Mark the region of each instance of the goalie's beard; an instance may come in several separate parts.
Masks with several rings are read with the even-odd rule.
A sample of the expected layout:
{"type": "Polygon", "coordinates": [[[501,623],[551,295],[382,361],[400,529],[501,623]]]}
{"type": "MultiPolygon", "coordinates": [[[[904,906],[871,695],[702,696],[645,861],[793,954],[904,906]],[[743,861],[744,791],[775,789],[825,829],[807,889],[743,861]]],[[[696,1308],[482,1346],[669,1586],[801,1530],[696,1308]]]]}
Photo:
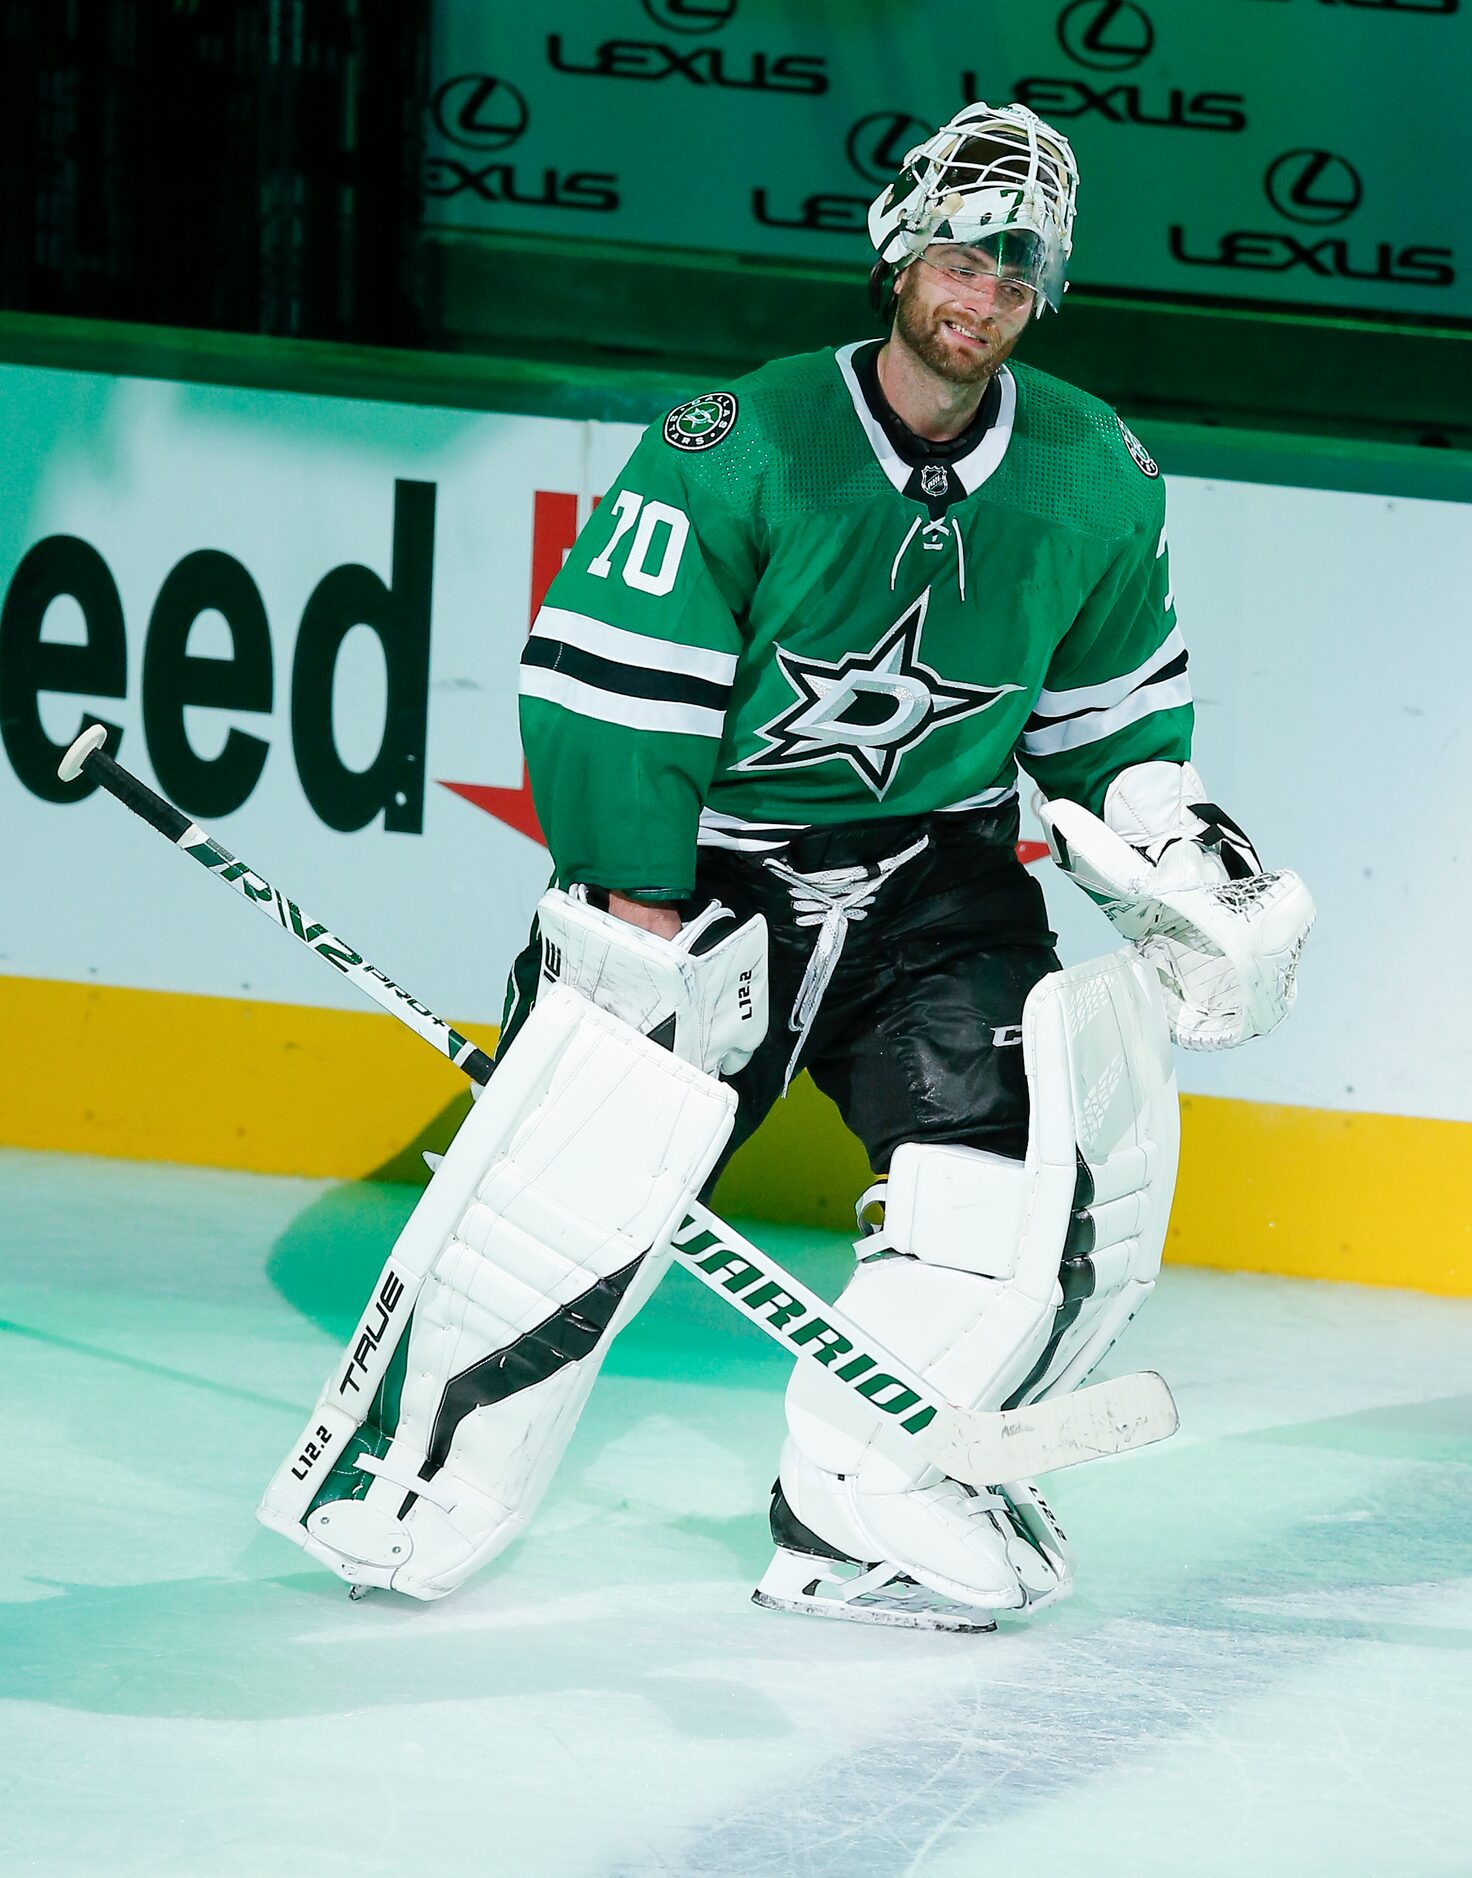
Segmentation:
{"type": "Polygon", "coordinates": [[[946,306],[926,310],[914,304],[915,296],[900,289],[895,296],[893,333],[928,369],[949,383],[959,385],[985,385],[1011,353],[1021,335],[1020,329],[1005,337],[992,320],[981,323],[989,344],[962,352],[944,338],[941,327],[950,314],[946,306]]]}

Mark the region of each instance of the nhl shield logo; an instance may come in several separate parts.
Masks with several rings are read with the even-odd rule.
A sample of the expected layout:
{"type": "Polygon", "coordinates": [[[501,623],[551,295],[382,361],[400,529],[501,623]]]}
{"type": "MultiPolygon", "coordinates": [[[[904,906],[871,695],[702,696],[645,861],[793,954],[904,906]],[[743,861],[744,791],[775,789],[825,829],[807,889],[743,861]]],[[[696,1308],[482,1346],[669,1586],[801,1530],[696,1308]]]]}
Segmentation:
{"type": "Polygon", "coordinates": [[[1131,456],[1137,466],[1145,476],[1152,478],[1159,476],[1158,465],[1139,440],[1123,421],[1116,416],[1116,420],[1122,437],[1131,456]]]}
{"type": "Polygon", "coordinates": [[[703,450],[718,444],[733,428],[737,418],[738,406],[736,397],[729,392],[717,391],[691,400],[670,411],[664,421],[662,435],[667,444],[681,451],[703,450]]]}
{"type": "Polygon", "coordinates": [[[921,487],[925,496],[932,498],[944,496],[947,492],[949,484],[948,472],[942,464],[925,464],[921,472],[921,487]]]}

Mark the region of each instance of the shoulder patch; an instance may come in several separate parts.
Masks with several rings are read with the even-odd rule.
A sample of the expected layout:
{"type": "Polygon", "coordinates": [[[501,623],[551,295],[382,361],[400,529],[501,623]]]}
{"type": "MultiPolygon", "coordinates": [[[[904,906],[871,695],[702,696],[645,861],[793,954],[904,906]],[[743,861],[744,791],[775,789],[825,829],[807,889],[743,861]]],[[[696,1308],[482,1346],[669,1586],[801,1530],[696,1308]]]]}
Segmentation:
{"type": "Polygon", "coordinates": [[[734,395],[726,391],[716,391],[690,400],[672,409],[664,420],[662,435],[666,443],[680,451],[694,451],[714,447],[733,429],[737,418],[738,402],[734,395]]]}
{"type": "Polygon", "coordinates": [[[1158,465],[1127,425],[1116,414],[1116,420],[1123,440],[1131,456],[1139,469],[1146,477],[1154,478],[1159,475],[1158,465]]]}

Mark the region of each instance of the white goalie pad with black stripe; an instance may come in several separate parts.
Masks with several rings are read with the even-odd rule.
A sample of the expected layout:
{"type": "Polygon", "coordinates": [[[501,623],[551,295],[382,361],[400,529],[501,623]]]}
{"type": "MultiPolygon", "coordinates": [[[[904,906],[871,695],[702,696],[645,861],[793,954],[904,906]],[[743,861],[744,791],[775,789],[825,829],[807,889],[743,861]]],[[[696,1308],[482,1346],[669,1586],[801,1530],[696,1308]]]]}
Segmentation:
{"type": "Polygon", "coordinates": [[[257,1517],[351,1583],[390,1588],[424,1600],[442,1596],[507,1545],[529,1520],[556,1466],[612,1338],[649,1296],[670,1262],[672,1234],[717,1160],[733,1125],[736,1099],[728,1088],[566,988],[545,989],[456,1136],[401,1234],[363,1314],[302,1435],[265,1491],[257,1517]]]}
{"type": "MultiPolygon", "coordinates": [[[[838,1306],[963,1409],[1000,1410],[1080,1385],[1147,1298],[1159,1271],[1178,1159],[1178,1105],[1162,995],[1149,966],[1128,950],[1047,976],[1030,993],[1023,1011],[1023,1046],[1030,1106],[1028,1147],[1023,1163],[958,1144],[910,1143],[895,1150],[885,1190],[883,1228],[858,1242],[859,1265],[838,1306]]],[[[798,1520],[851,1559],[886,1560],[942,1594],[985,1608],[1034,1608],[1067,1586],[1066,1547],[1041,1563],[1037,1546],[917,1453],[903,1454],[886,1437],[883,1416],[820,1368],[798,1364],[786,1392],[789,1435],[779,1470],[783,1494],[798,1520]]]]}
{"type": "Polygon", "coordinates": [[[1066,1189],[1072,1160],[1072,1188],[1047,1343],[1026,1377],[1007,1397],[1007,1407],[1073,1389],[1084,1383],[1146,1300],[1160,1272],[1179,1160],[1179,1101],[1162,994],[1147,963],[1126,949],[1062,975],[1068,991],[1046,979],[1029,1005],[1033,1027],[1030,1076],[1048,1062],[1065,1069],[1073,1097],[1067,1112],[1056,1099],[1035,1100],[1028,1159],[1049,1170],[1059,1198],[1066,1189]]]}

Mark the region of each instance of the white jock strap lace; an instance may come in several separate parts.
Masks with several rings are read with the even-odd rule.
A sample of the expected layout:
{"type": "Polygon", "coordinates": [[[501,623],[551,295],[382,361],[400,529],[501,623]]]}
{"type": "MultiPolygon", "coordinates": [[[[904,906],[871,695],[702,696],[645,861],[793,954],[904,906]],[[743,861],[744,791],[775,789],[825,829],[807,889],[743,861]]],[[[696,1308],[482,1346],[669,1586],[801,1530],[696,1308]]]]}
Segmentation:
{"type": "Polygon", "coordinates": [[[858,865],[802,873],[772,856],[761,863],[787,886],[799,927],[817,926],[819,931],[789,1018],[789,1028],[798,1034],[784,1077],[782,1092],[785,1096],[825,993],[843,950],[850,921],[863,919],[877,894],[897,870],[929,847],[929,836],[921,836],[912,846],[871,866],[858,865]]]}

